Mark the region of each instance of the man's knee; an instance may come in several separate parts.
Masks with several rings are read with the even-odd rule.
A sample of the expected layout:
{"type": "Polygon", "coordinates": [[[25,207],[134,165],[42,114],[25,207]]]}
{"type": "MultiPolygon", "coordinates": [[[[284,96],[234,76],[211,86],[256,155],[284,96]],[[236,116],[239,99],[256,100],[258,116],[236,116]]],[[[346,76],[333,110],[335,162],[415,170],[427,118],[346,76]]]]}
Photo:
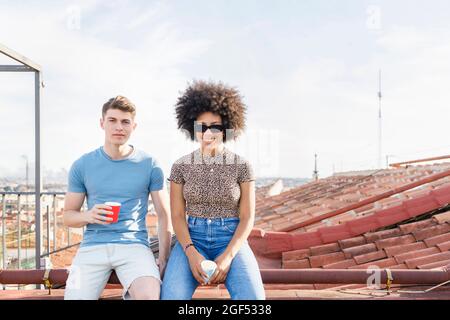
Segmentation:
{"type": "Polygon", "coordinates": [[[160,281],[153,277],[143,277],[135,280],[129,288],[129,292],[131,299],[136,300],[158,300],[160,297],[160,281]]]}
{"type": "Polygon", "coordinates": [[[131,298],[134,300],[159,300],[159,290],[139,290],[141,291],[136,291],[132,294],[130,293],[131,298]]]}

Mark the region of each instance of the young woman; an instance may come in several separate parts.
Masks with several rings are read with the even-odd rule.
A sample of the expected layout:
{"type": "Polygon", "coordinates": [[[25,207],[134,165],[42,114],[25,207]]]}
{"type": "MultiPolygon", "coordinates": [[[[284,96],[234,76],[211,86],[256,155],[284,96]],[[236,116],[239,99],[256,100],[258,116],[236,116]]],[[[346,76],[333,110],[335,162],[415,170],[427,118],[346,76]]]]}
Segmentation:
{"type": "Polygon", "coordinates": [[[224,143],[239,136],[245,126],[245,114],[246,108],[237,90],[220,83],[197,81],[190,85],[178,100],[176,107],[176,114],[178,125],[191,139],[199,142],[199,148],[193,152],[182,157],[173,164],[170,177],[170,194],[173,225],[178,241],[171,253],[162,284],[161,299],[174,299],[185,300],[190,299],[199,284],[205,284],[207,276],[200,265],[203,260],[213,260],[217,265],[215,272],[209,279],[208,284],[225,283],[232,299],[265,299],[265,293],[257,261],[247,241],[254,223],[255,208],[254,177],[251,165],[244,159],[225,148],[224,143]]]}

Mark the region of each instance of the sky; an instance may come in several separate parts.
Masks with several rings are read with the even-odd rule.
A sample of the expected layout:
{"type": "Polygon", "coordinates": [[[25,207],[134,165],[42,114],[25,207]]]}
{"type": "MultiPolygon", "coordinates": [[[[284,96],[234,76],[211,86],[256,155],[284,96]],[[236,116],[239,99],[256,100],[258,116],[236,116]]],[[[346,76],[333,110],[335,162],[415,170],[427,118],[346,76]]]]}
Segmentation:
{"type": "MultiPolygon", "coordinates": [[[[201,0],[191,1],[8,1],[0,0],[0,43],[39,63],[43,67],[42,111],[42,166],[46,174],[67,170],[78,157],[104,144],[104,136],[99,124],[102,104],[119,93],[130,98],[137,106],[137,128],[129,142],[158,159],[167,175],[174,160],[196,148],[177,129],[173,108],[179,95],[195,79],[220,81],[239,89],[248,108],[246,133],[228,147],[250,160],[258,177],[311,177],[314,167],[314,154],[317,154],[319,177],[325,177],[340,171],[374,169],[387,163],[449,154],[450,144],[450,89],[450,21],[447,14],[450,10],[449,1],[300,1],[294,0],[272,1],[201,0]],[[382,80],[382,155],[378,156],[378,76],[380,68],[382,80]]],[[[34,157],[34,79],[32,74],[0,73],[0,142],[3,151],[0,160],[0,177],[25,176],[25,155],[32,165],[34,157]]],[[[0,64],[13,64],[12,60],[0,56],[0,64]]]]}

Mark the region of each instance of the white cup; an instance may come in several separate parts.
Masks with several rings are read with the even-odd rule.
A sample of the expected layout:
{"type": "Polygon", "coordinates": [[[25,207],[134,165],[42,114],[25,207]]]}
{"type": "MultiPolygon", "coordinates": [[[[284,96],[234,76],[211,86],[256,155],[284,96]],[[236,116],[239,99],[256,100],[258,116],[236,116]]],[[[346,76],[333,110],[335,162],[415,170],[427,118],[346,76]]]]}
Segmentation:
{"type": "Polygon", "coordinates": [[[217,266],[215,262],[210,260],[204,260],[201,262],[201,266],[207,275],[206,283],[208,283],[210,278],[214,273],[216,269],[217,266]]]}

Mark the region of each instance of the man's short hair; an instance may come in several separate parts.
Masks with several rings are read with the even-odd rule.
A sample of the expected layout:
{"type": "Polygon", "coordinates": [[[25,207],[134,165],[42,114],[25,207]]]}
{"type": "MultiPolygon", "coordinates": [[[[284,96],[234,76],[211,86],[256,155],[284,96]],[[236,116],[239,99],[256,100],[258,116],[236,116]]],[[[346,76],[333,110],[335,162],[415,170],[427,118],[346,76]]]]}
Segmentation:
{"type": "Polygon", "coordinates": [[[106,112],[110,109],[118,109],[124,112],[130,112],[134,118],[136,113],[136,109],[134,104],[127,98],[123,96],[119,95],[110,99],[103,105],[102,112],[102,117],[104,118],[106,114],[106,112]]]}

